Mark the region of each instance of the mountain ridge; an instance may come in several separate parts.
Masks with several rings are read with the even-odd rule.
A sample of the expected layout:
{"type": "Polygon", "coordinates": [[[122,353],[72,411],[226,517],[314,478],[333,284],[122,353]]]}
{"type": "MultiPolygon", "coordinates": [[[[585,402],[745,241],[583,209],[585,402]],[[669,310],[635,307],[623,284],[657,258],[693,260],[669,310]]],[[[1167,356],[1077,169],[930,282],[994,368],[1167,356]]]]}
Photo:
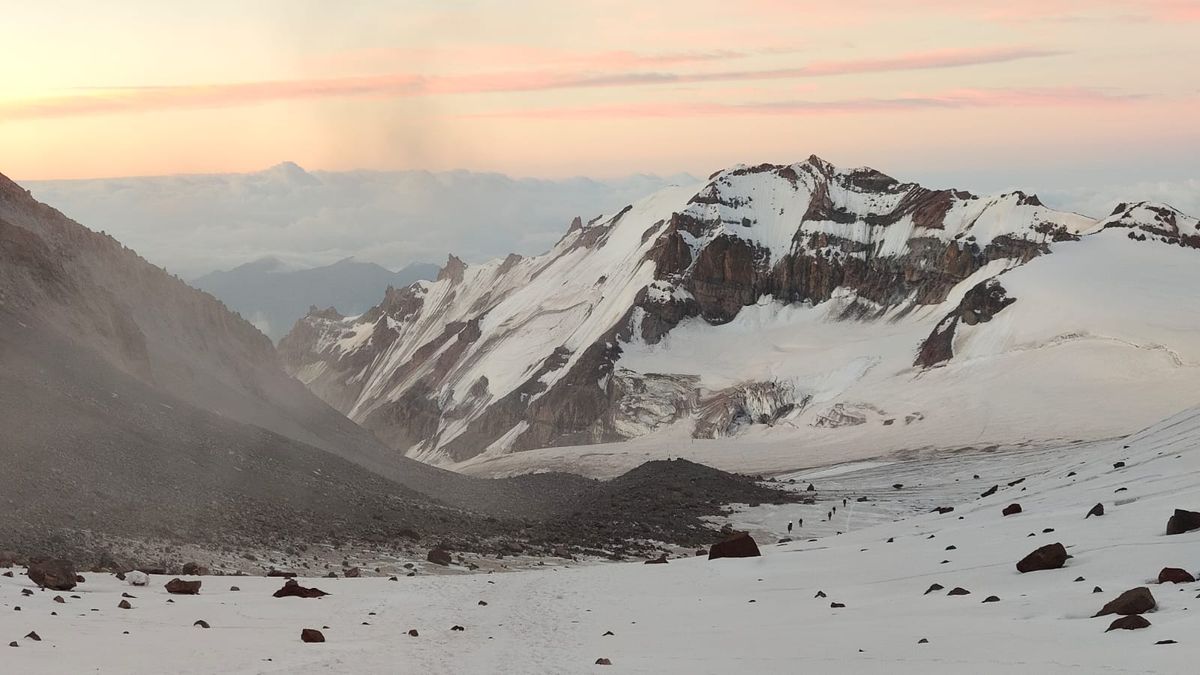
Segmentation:
{"type": "Polygon", "coordinates": [[[435,281],[389,292],[382,303],[355,321],[307,316],[279,346],[289,369],[321,395],[402,452],[437,463],[462,464],[478,457],[534,448],[628,440],[674,424],[691,423],[693,437],[723,437],[751,428],[803,421],[806,428],[837,428],[860,423],[871,400],[835,400],[887,362],[891,377],[911,377],[954,358],[953,344],[978,329],[970,325],[943,337],[946,346],[931,345],[925,361],[917,358],[951,313],[979,326],[1008,311],[1000,304],[985,312],[987,282],[1116,227],[1188,249],[1197,221],[1154,204],[1120,218],[1096,219],[1046,208],[1036,196],[1019,191],[982,197],[958,190],[932,190],[865,168],[844,171],[817,157],[792,165],[735,166],[697,185],[669,189],[591,221],[576,220],[548,254],[468,266],[453,258],[435,281]],[[663,364],[658,344],[683,326],[716,332],[757,307],[809,309],[822,315],[819,326],[903,326],[904,345],[877,345],[888,357],[864,353],[824,375],[810,373],[812,363],[790,364],[771,377],[724,378],[718,387],[703,364],[663,364]],[[828,390],[814,379],[845,381],[828,390]]]}

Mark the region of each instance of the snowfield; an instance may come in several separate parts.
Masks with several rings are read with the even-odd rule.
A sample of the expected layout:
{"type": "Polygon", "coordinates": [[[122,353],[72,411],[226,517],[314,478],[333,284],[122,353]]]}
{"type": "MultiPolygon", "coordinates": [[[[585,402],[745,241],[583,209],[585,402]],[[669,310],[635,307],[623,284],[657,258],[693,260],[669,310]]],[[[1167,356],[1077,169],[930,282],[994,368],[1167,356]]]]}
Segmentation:
{"type": "Polygon", "coordinates": [[[15,640],[19,648],[3,647],[5,672],[241,673],[729,673],[1045,673],[1195,673],[1196,637],[1200,630],[1200,584],[1154,584],[1164,566],[1200,572],[1200,530],[1166,537],[1165,524],[1176,508],[1200,510],[1200,409],[1192,409],[1123,440],[1012,452],[971,451],[904,458],[781,475],[778,479],[803,491],[812,480],[819,502],[811,506],[747,507],[732,514],[733,521],[753,531],[765,555],[747,559],[676,558],[666,565],[573,563],[514,573],[302,581],[331,593],[322,599],[272,598],[282,579],[205,576],[201,595],[167,598],[161,576],[142,589],[94,573],[59,605],[50,590],[22,598],[20,589],[34,587],[22,574],[0,580],[0,645],[15,640]],[[1118,594],[1141,585],[1150,588],[1158,604],[1144,630],[1104,632],[1114,617],[1089,618],[1118,594]],[[1063,568],[1019,574],[1014,564],[1034,548],[1061,541],[1072,557],[1063,568]],[[321,628],[328,642],[304,645],[298,637],[302,628],[321,628]],[[775,543],[795,517],[806,518],[794,541],[775,543]],[[116,608],[122,591],[136,596],[129,611],[116,608]],[[1084,518],[1096,503],[1104,504],[1105,516],[1084,518]],[[1005,517],[1000,510],[1014,502],[1024,511],[1005,517]],[[954,506],[952,513],[929,513],[935,506],[954,506]],[[20,637],[32,631],[42,636],[40,643],[20,637]],[[948,596],[958,586],[970,594],[948,596]],[[201,618],[212,628],[192,627],[201,618]],[[934,582],[945,588],[925,594],[934,582]]]}

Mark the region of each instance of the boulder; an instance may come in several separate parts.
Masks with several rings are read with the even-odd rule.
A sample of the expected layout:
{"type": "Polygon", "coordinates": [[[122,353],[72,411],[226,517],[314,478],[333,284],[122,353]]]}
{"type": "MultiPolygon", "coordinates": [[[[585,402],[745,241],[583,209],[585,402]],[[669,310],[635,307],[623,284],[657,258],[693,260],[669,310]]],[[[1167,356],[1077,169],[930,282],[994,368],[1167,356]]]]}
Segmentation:
{"type": "Polygon", "coordinates": [[[181,573],[186,576],[203,576],[209,574],[209,569],[206,567],[195,562],[190,562],[183,565],[181,573]]]}
{"type": "Polygon", "coordinates": [[[281,588],[274,593],[273,597],[280,598],[287,597],[316,598],[324,596],[328,594],[315,587],[311,588],[301,586],[295,579],[288,579],[281,588]]]}
{"type": "Polygon", "coordinates": [[[40,587],[61,591],[70,591],[79,583],[77,579],[78,575],[72,562],[63,558],[32,563],[27,572],[27,576],[40,587]]]}
{"type": "Polygon", "coordinates": [[[169,594],[192,595],[198,594],[202,585],[201,580],[187,581],[178,578],[174,578],[165,584],[165,588],[169,594]]]}
{"type": "Polygon", "coordinates": [[[1192,583],[1196,581],[1195,577],[1190,573],[1183,569],[1166,567],[1161,570],[1158,576],[1158,583],[1192,583]]]}
{"type": "Polygon", "coordinates": [[[1138,587],[1126,591],[1116,598],[1105,605],[1094,617],[1104,616],[1113,614],[1126,615],[1140,614],[1154,610],[1157,606],[1156,601],[1149,589],[1145,587],[1138,587]]]}
{"type": "Polygon", "coordinates": [[[432,563],[443,566],[448,566],[451,564],[452,560],[450,552],[440,547],[435,547],[428,552],[427,556],[427,560],[432,563]]]}
{"type": "Polygon", "coordinates": [[[1056,569],[1061,568],[1070,557],[1061,543],[1056,543],[1043,546],[1030,553],[1015,565],[1020,573],[1026,573],[1034,571],[1056,569]]]}
{"type": "Polygon", "coordinates": [[[149,582],[149,575],[140,571],[131,571],[126,574],[125,577],[126,582],[134,586],[146,586],[149,582]]]}
{"type": "Polygon", "coordinates": [[[322,632],[316,629],[304,628],[301,633],[301,641],[307,643],[321,643],[325,642],[325,638],[322,632]]]}
{"type": "Polygon", "coordinates": [[[1085,520],[1086,519],[1093,516],[1103,516],[1105,513],[1104,507],[1102,503],[1098,503],[1092,507],[1085,516],[1085,520]]]}
{"type": "Polygon", "coordinates": [[[742,532],[737,532],[724,540],[711,546],[708,555],[709,560],[721,558],[734,558],[757,557],[761,555],[756,543],[748,533],[742,532]]]}
{"type": "Polygon", "coordinates": [[[1124,616],[1113,621],[1105,632],[1109,632],[1115,630],[1135,630],[1149,627],[1152,624],[1146,619],[1140,615],[1131,615],[1129,616],[1124,616]]]}
{"type": "Polygon", "coordinates": [[[1200,512],[1189,511],[1177,508],[1168,521],[1166,532],[1167,535],[1174,535],[1200,529],[1200,512]]]}
{"type": "Polygon", "coordinates": [[[1022,508],[1019,503],[1014,503],[1005,507],[1002,511],[1002,516],[1007,516],[1022,513],[1022,508]]]}
{"type": "Polygon", "coordinates": [[[347,578],[357,578],[361,576],[361,569],[358,567],[353,567],[345,571],[344,576],[347,578]]]}

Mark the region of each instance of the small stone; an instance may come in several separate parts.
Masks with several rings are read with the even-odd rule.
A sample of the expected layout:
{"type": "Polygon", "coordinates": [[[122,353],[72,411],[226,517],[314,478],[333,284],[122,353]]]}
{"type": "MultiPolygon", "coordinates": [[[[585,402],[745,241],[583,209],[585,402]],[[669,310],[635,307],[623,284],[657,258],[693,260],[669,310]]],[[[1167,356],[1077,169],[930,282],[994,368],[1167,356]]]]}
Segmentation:
{"type": "Polygon", "coordinates": [[[843,603],[835,602],[831,602],[830,607],[835,609],[840,608],[845,608],[845,605],[843,603]]]}
{"type": "Polygon", "coordinates": [[[466,631],[464,627],[460,625],[455,625],[451,627],[451,631],[461,632],[466,631]]]}
{"type": "Polygon", "coordinates": [[[418,631],[415,629],[411,629],[406,633],[410,636],[413,637],[418,637],[419,635],[418,631]]]}
{"type": "Polygon", "coordinates": [[[982,601],[982,603],[991,603],[1000,601],[999,597],[993,595],[989,596],[982,601]]]}
{"type": "Polygon", "coordinates": [[[615,634],[611,631],[607,631],[601,636],[614,636],[615,634]]]}
{"type": "Polygon", "coordinates": [[[128,601],[123,599],[118,604],[118,608],[123,609],[132,609],[132,605],[128,601]]]}
{"type": "Polygon", "coordinates": [[[230,587],[230,592],[240,592],[241,588],[235,585],[230,587]]]}
{"type": "Polygon", "coordinates": [[[819,590],[815,595],[814,598],[823,598],[827,597],[824,591],[819,590]]]}
{"type": "Polygon", "coordinates": [[[933,583],[925,592],[924,595],[928,595],[930,593],[937,591],[943,590],[944,588],[943,586],[937,583],[933,583]]]}
{"type": "Polygon", "coordinates": [[[200,628],[207,629],[211,627],[206,621],[202,620],[196,620],[193,625],[200,628]]]}
{"type": "Polygon", "coordinates": [[[607,658],[598,658],[595,663],[595,665],[603,665],[607,666],[612,664],[611,660],[607,658]]]}
{"type": "Polygon", "coordinates": [[[1104,516],[1105,512],[1104,507],[1102,503],[1098,503],[1092,507],[1085,516],[1085,519],[1089,518],[1093,516],[1104,516]]]}
{"type": "Polygon", "coordinates": [[[325,638],[323,634],[320,630],[306,628],[301,631],[301,640],[306,643],[321,643],[325,642],[325,638]]]}
{"type": "Polygon", "coordinates": [[[925,638],[922,638],[918,640],[918,644],[928,644],[929,640],[925,638]]]}
{"type": "Polygon", "coordinates": [[[1166,645],[1177,644],[1176,640],[1169,639],[1164,640],[1160,640],[1154,643],[1156,645],[1166,645]]]}
{"type": "Polygon", "coordinates": [[[956,587],[947,593],[948,596],[956,596],[967,595],[971,592],[961,587],[956,587]]]}
{"type": "Polygon", "coordinates": [[[483,600],[479,600],[477,604],[480,606],[487,606],[488,604],[487,602],[483,600]]]}
{"type": "Polygon", "coordinates": [[[65,604],[65,599],[61,596],[56,596],[53,598],[53,602],[60,604],[65,604]]]}
{"type": "Polygon", "coordinates": [[[1092,593],[1102,593],[1103,589],[1099,586],[1095,586],[1093,589],[1092,593]]]}
{"type": "Polygon", "coordinates": [[[1002,516],[1006,516],[1018,514],[1022,513],[1022,509],[1021,505],[1017,503],[1013,503],[1005,507],[1002,511],[1002,516]]]}
{"type": "Polygon", "coordinates": [[[33,641],[41,641],[41,638],[36,632],[32,631],[24,637],[33,641]]]}

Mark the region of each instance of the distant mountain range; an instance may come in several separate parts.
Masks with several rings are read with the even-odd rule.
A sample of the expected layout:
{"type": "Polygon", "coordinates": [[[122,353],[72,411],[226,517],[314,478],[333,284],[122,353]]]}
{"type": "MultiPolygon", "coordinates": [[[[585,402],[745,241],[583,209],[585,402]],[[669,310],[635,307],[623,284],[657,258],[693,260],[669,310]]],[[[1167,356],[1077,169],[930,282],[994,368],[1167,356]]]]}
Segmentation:
{"type": "Polygon", "coordinates": [[[433,264],[415,263],[395,272],[376,264],[347,258],[330,265],[306,269],[293,269],[277,258],[268,257],[225,271],[216,271],[195,279],[192,285],[217,297],[252,323],[273,340],[277,340],[288,332],[295,322],[307,314],[311,305],[323,309],[334,307],[344,314],[353,315],[362,313],[378,302],[388,287],[403,288],[419,280],[431,280],[436,277],[439,267],[433,264]]]}
{"type": "MultiPolygon", "coordinates": [[[[986,196],[902,182],[871,168],[843,169],[813,156],[793,165],[736,166],[688,186],[669,188],[588,221],[576,220],[547,254],[468,265],[453,256],[436,280],[392,291],[375,307],[356,319],[315,312],[279,343],[286,365],[321,397],[408,455],[466,470],[485,461],[521,470],[573,467],[568,454],[536,449],[651,438],[628,453],[641,461],[652,452],[691,457],[716,439],[703,461],[752,456],[743,443],[756,441],[784,469],[805,457],[877,456],[893,451],[1071,441],[1128,433],[1200,398],[1200,231],[1197,220],[1165,204],[1126,202],[1101,219],[1048,208],[1036,196],[1018,191],[986,196]],[[728,448],[736,435],[743,451],[728,448]]],[[[580,448],[576,455],[617,457],[623,450],[609,445],[601,452],[580,448]]]]}

